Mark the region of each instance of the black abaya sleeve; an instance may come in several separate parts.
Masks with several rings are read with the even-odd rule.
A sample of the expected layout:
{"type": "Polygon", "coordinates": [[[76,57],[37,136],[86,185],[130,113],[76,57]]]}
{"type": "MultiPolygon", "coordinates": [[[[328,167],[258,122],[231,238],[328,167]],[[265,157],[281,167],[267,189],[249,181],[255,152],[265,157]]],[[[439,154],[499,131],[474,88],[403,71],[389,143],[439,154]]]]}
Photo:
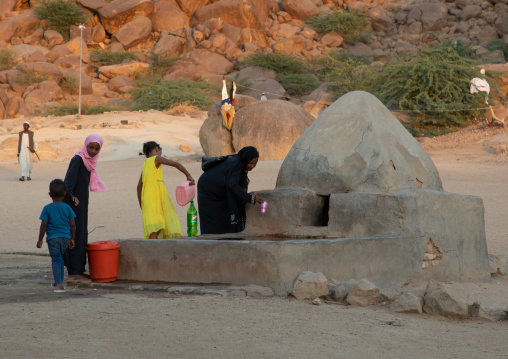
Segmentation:
{"type": "Polygon", "coordinates": [[[79,170],[81,165],[79,156],[74,156],[71,160],[64,181],[67,194],[67,195],[71,197],[74,196],[74,192],[78,177],[79,170]]]}
{"type": "Polygon", "coordinates": [[[241,176],[242,176],[243,167],[241,168],[236,168],[232,169],[227,186],[235,198],[246,203],[251,203],[253,197],[247,193],[240,185],[241,176]]]}

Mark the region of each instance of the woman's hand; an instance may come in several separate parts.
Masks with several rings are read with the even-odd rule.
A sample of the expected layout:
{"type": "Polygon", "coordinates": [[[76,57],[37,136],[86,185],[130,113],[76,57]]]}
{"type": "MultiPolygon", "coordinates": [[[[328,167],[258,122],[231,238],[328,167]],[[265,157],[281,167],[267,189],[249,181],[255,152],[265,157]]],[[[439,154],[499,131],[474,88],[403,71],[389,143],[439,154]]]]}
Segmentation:
{"type": "Polygon", "coordinates": [[[77,197],[73,196],[72,197],[72,201],[76,207],[77,206],[79,205],[79,199],[77,197]]]}
{"type": "Polygon", "coordinates": [[[255,197],[256,204],[257,203],[259,203],[260,204],[264,202],[257,194],[255,197]]]}
{"type": "Polygon", "coordinates": [[[190,183],[190,185],[195,185],[195,181],[194,180],[191,176],[187,176],[187,179],[190,183]]]}

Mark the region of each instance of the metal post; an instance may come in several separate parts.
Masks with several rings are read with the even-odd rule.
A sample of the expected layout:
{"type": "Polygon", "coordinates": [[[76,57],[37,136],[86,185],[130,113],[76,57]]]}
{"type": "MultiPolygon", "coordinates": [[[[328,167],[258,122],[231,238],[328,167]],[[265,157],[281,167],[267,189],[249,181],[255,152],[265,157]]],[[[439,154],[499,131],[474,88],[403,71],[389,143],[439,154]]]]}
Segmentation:
{"type": "Polygon", "coordinates": [[[81,98],[82,78],[82,53],[83,33],[83,29],[86,27],[82,24],[79,25],[80,33],[80,56],[79,77],[79,84],[78,105],[78,112],[77,117],[78,121],[80,119],[81,111],[81,98]]]}

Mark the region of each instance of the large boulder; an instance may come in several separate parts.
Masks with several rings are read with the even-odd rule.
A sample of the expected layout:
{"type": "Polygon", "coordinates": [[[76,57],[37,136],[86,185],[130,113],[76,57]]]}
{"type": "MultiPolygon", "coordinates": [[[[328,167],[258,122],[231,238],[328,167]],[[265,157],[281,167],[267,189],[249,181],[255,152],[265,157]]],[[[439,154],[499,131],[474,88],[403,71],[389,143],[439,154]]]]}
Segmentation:
{"type": "MultiPolygon", "coordinates": [[[[69,88],[70,92],[74,91],[79,92],[79,83],[80,71],[63,71],[62,74],[62,79],[64,83],[73,84],[78,86],[74,88],[69,88]]],[[[93,86],[91,77],[84,73],[81,73],[81,91],[83,95],[88,94],[93,94],[93,86]]]]}
{"type": "Polygon", "coordinates": [[[8,101],[5,105],[5,116],[11,118],[17,118],[23,116],[29,116],[30,112],[25,104],[23,100],[17,97],[10,97],[8,101]]]}
{"type": "Polygon", "coordinates": [[[260,154],[260,160],[279,160],[284,159],[293,145],[300,136],[313,122],[315,119],[306,112],[299,106],[287,101],[277,100],[271,100],[269,101],[258,101],[242,108],[235,115],[235,119],[231,131],[233,148],[237,151],[246,146],[253,146],[257,148],[260,154]]]}
{"type": "Polygon", "coordinates": [[[438,31],[442,28],[447,25],[447,20],[448,10],[445,4],[439,3],[426,3],[412,4],[402,9],[395,15],[395,19],[398,24],[410,24],[416,21],[421,22],[423,31],[438,31]]]}
{"type": "Polygon", "coordinates": [[[38,90],[43,90],[49,92],[53,98],[49,101],[57,101],[62,100],[66,97],[65,96],[62,90],[58,84],[55,81],[51,80],[47,80],[49,81],[44,81],[38,84],[37,87],[38,90]]]}
{"type": "Polygon", "coordinates": [[[137,45],[146,41],[150,37],[152,29],[152,25],[151,20],[144,16],[136,16],[133,20],[129,22],[124,25],[113,34],[112,39],[122,44],[125,50],[127,50],[137,45]]]}
{"type": "Polygon", "coordinates": [[[220,0],[212,4],[202,7],[195,11],[190,19],[189,24],[192,28],[212,18],[219,18],[225,22],[240,28],[263,29],[263,25],[254,6],[250,0],[220,0]]]}
{"type": "MultiPolygon", "coordinates": [[[[200,143],[206,156],[213,157],[231,154],[235,152],[232,146],[231,139],[231,132],[225,129],[222,123],[222,119],[220,111],[221,107],[221,101],[218,101],[210,107],[207,118],[204,122],[200,129],[199,134],[200,143]]],[[[243,107],[257,101],[255,99],[249,96],[239,95],[235,95],[235,111],[237,111],[243,107]]]]}
{"type": "Polygon", "coordinates": [[[210,53],[209,51],[202,49],[195,49],[187,54],[172,67],[171,71],[183,70],[193,74],[197,79],[212,75],[225,75],[233,70],[234,64],[223,56],[216,53],[210,53]]]}
{"type": "Polygon", "coordinates": [[[319,15],[319,10],[316,4],[311,0],[302,0],[298,1],[290,0],[283,0],[282,5],[283,9],[295,19],[303,20],[309,17],[315,16],[319,15]]]}
{"type": "Polygon", "coordinates": [[[213,1],[211,0],[176,0],[176,2],[179,6],[182,11],[189,17],[193,15],[195,11],[204,6],[207,5],[213,1]]]}
{"type": "Polygon", "coordinates": [[[83,54],[83,59],[89,58],[88,49],[84,40],[83,41],[78,37],[77,37],[64,44],[60,45],[56,45],[50,52],[45,55],[49,61],[54,61],[61,57],[70,56],[79,56],[81,50],[83,54]]]}
{"type": "Polygon", "coordinates": [[[245,95],[253,97],[257,99],[261,99],[263,92],[268,100],[286,100],[287,96],[286,91],[279,82],[274,79],[266,79],[260,78],[258,79],[251,79],[247,84],[247,89],[242,92],[245,95]]]}
{"type": "Polygon", "coordinates": [[[36,89],[36,90],[29,92],[25,98],[25,103],[29,108],[33,108],[38,106],[49,102],[54,101],[54,97],[49,91],[41,89],[36,89]]]}
{"type": "Polygon", "coordinates": [[[284,54],[288,54],[288,55],[302,52],[303,49],[308,50],[306,43],[308,40],[301,36],[293,36],[288,38],[284,38],[272,45],[273,51],[279,52],[284,54]]]}
{"type": "Polygon", "coordinates": [[[115,65],[111,65],[103,66],[99,67],[98,72],[102,75],[108,78],[112,78],[120,76],[126,76],[134,78],[137,73],[147,72],[150,66],[146,63],[135,61],[137,62],[124,63],[115,65]]]}
{"type": "Polygon", "coordinates": [[[437,169],[429,156],[421,146],[379,100],[374,96],[364,91],[354,91],[343,96],[328,107],[297,141],[282,164],[277,180],[276,188],[292,188],[309,189],[321,195],[328,195],[333,193],[364,192],[385,194],[404,193],[416,189],[425,189],[442,191],[442,185],[437,169]]]}
{"type": "Polygon", "coordinates": [[[109,81],[108,85],[108,89],[111,91],[120,92],[120,93],[124,93],[133,88],[138,86],[137,82],[133,79],[129,77],[125,76],[119,76],[114,78],[113,78],[109,81]]]}
{"type": "Polygon", "coordinates": [[[241,83],[245,85],[245,88],[242,88],[242,94],[244,95],[253,97],[259,100],[263,93],[268,100],[277,99],[286,99],[287,96],[286,91],[275,79],[276,75],[274,71],[264,70],[257,67],[246,67],[234,74],[234,78],[237,83],[241,83]]]}
{"type": "Polygon", "coordinates": [[[171,1],[169,0],[157,0],[155,3],[154,11],[152,15],[152,19],[153,31],[160,32],[169,30],[182,29],[188,26],[189,19],[182,10],[171,1]]]}
{"type": "Polygon", "coordinates": [[[181,55],[182,51],[185,44],[185,40],[180,37],[172,35],[165,35],[167,36],[162,36],[155,46],[154,45],[153,52],[156,54],[162,54],[181,55]]]}
{"type": "MultiPolygon", "coordinates": [[[[49,50],[47,48],[40,46],[34,45],[23,44],[19,45],[15,45],[10,47],[10,50],[16,54],[19,58],[22,58],[31,57],[32,55],[42,53],[43,55],[47,54],[49,50]]],[[[45,62],[45,58],[43,61],[38,61],[41,62],[45,62]]]]}
{"type": "Polygon", "coordinates": [[[41,22],[33,11],[28,11],[16,16],[12,16],[0,21],[0,39],[6,42],[10,42],[11,38],[15,36],[22,38],[31,34],[34,30],[41,22]]]}
{"type": "Polygon", "coordinates": [[[59,83],[61,79],[61,71],[58,66],[50,63],[44,62],[36,62],[32,63],[22,63],[17,66],[16,69],[21,72],[26,73],[33,72],[39,75],[43,75],[54,80],[59,83]]]}
{"type": "Polygon", "coordinates": [[[423,31],[437,31],[446,26],[447,22],[448,9],[445,4],[441,3],[422,3],[409,6],[410,9],[419,9],[422,13],[421,20],[423,27],[423,31]]]}
{"type": "Polygon", "coordinates": [[[3,12],[9,12],[17,10],[19,8],[21,1],[19,0],[3,0],[1,1],[0,2],[0,13],[3,12]]]}
{"type": "Polygon", "coordinates": [[[102,25],[107,32],[113,34],[124,25],[132,20],[136,17],[141,15],[149,18],[154,9],[154,3],[150,0],[116,0],[100,8],[99,13],[102,25]]]}
{"type": "Polygon", "coordinates": [[[105,0],[77,0],[76,2],[80,5],[86,8],[95,12],[99,11],[100,9],[106,5],[107,5],[107,1],[105,0]]]}
{"type": "Polygon", "coordinates": [[[379,31],[390,32],[395,29],[394,24],[394,20],[392,16],[382,7],[378,6],[379,7],[374,7],[369,10],[366,15],[371,21],[372,26],[375,31],[379,31]]]}
{"type": "Polygon", "coordinates": [[[48,43],[48,47],[52,48],[56,45],[60,45],[64,40],[62,35],[58,32],[54,30],[46,30],[44,33],[44,38],[48,43]]]}
{"type": "Polygon", "coordinates": [[[263,22],[268,18],[270,14],[275,13],[279,10],[278,7],[278,1],[276,0],[251,0],[251,1],[255,8],[257,13],[258,13],[260,20],[263,22]]]}

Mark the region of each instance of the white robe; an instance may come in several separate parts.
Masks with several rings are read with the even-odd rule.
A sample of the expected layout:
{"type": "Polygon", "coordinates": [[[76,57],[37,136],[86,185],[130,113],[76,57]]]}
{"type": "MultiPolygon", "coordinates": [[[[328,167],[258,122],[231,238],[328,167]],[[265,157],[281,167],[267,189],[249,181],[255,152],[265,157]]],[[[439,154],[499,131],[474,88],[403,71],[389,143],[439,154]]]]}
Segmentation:
{"type": "MultiPolygon", "coordinates": [[[[21,176],[30,177],[33,167],[34,158],[34,154],[28,149],[29,143],[29,138],[27,133],[23,133],[20,151],[19,156],[19,160],[21,171],[21,176]]],[[[37,145],[34,139],[34,150],[37,151],[37,145]]]]}

